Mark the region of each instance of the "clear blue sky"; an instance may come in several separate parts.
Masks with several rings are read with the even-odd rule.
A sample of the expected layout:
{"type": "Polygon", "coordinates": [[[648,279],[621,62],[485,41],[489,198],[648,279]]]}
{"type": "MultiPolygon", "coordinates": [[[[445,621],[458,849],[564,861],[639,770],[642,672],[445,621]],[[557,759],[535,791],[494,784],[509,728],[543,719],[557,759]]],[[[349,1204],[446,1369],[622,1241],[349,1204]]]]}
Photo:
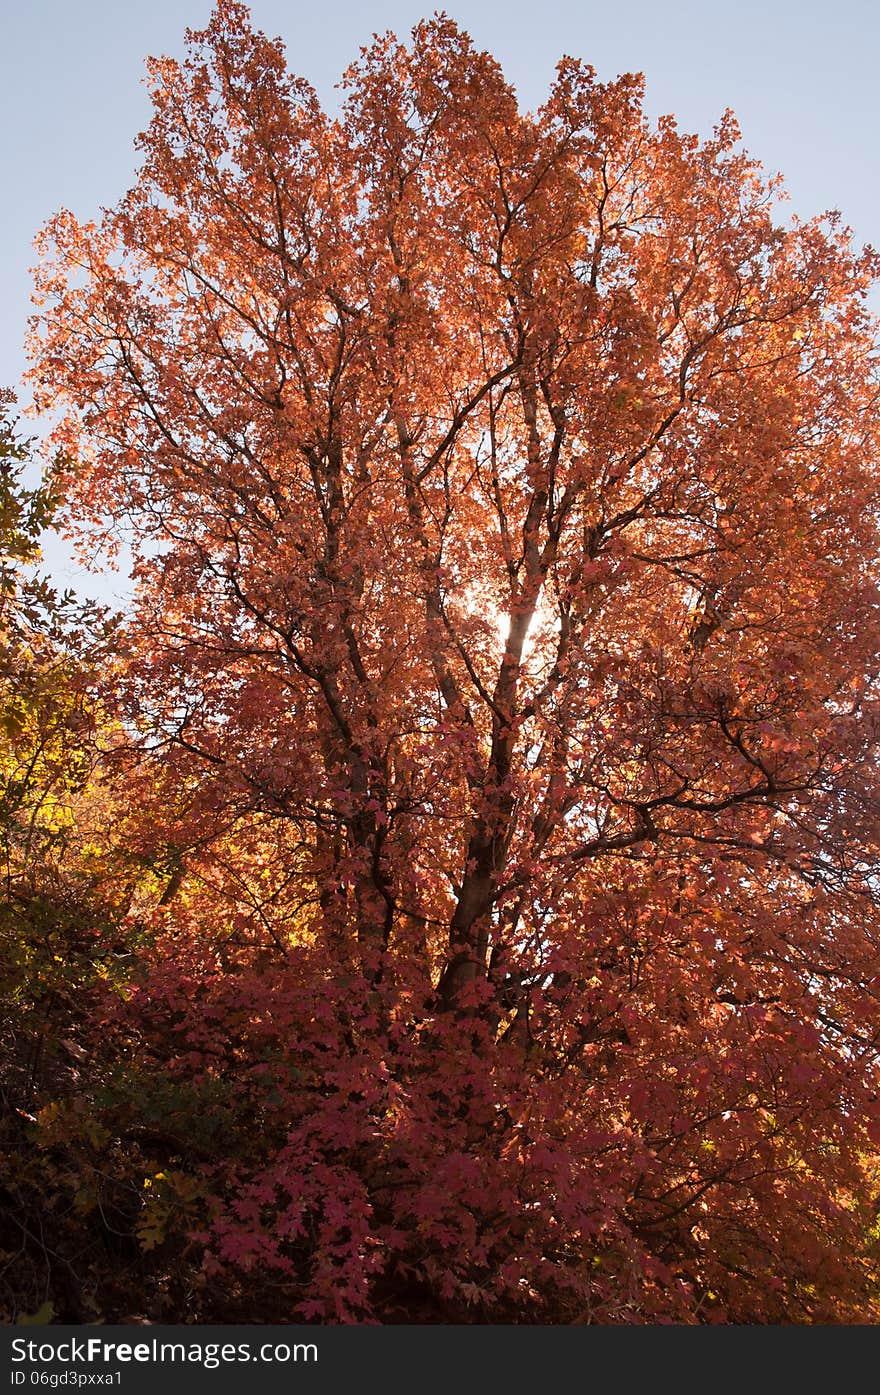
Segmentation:
{"type": "MultiPolygon", "coordinates": [[[[793,210],[804,216],[838,207],[860,241],[880,244],[880,2],[872,0],[628,0],[628,4],[571,0],[450,0],[443,8],[499,59],[527,108],[541,101],[559,56],[566,52],[592,63],[605,79],[626,70],[646,73],[648,111],[675,114],[684,128],[706,134],[727,105],[735,109],[747,147],[770,169],[784,173],[793,210]]],[[[206,0],[3,0],[0,106],[2,113],[2,165],[0,385],[16,387],[24,366],[23,335],[29,305],[32,238],[39,225],[61,204],[86,217],[120,197],[134,172],[133,136],[147,123],[148,103],[141,81],[146,54],[181,53],[185,27],[202,27],[212,7],[206,0]]],[[[404,36],[418,18],[440,6],[428,0],[309,0],[252,0],[254,24],[285,39],[290,67],[311,81],[327,104],[335,100],[334,83],[372,32],[389,28],[404,36]]]]}

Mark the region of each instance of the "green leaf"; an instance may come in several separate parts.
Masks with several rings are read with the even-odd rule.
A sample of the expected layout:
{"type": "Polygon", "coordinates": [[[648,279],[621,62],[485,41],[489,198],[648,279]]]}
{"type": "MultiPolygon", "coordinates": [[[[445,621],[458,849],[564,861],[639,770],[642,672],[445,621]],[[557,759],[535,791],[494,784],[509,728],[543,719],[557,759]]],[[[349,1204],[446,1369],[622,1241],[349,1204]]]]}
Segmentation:
{"type": "Polygon", "coordinates": [[[20,1316],[17,1320],[17,1325],[32,1326],[42,1326],[51,1324],[55,1316],[55,1311],[53,1303],[47,1300],[32,1314],[20,1316]]]}

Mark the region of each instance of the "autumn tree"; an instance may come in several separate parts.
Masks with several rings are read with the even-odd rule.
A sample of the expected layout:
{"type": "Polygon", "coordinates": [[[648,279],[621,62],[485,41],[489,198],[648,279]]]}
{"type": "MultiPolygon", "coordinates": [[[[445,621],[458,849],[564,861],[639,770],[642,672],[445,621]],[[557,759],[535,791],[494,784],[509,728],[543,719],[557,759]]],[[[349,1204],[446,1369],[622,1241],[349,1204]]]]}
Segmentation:
{"type": "Polygon", "coordinates": [[[140,765],[146,819],[178,860],[164,949],[128,1007],[169,1070],[237,1084],[240,1123],[201,1242],[212,1263],[276,1275],[291,1313],[349,1319],[371,1313],[582,1320],[868,1320],[875,1316],[871,1155],[878,1128],[878,490],[875,340],[865,296],[878,266],[835,217],[778,223],[779,188],[743,150],[729,113],[706,142],[644,117],[640,78],[601,83],[591,68],[566,58],[540,111],[524,114],[497,64],[444,16],[416,26],[410,46],[378,37],[346,75],[342,113],[331,117],[234,0],[224,0],[183,61],[151,60],[152,117],[135,186],[94,224],[61,212],[45,230],[33,351],[39,403],[58,411],[69,526],[133,542],[137,590],[116,701],[140,765]]]}
{"type": "MultiPolygon", "coordinates": [[[[71,1298],[70,1265],[59,1249],[73,1256],[84,1249],[81,1211],[71,1224],[63,1177],[74,1194],[83,1181],[68,1155],[52,1159],[35,1149],[33,1123],[41,1107],[65,1095],[75,1098],[83,1084],[80,1072],[103,1016],[103,984],[121,944],[121,919],[132,889],[132,865],[108,856],[110,826],[119,821],[119,806],[100,777],[97,732],[102,722],[94,682],[95,669],[110,662],[115,627],[101,607],[78,602],[70,592],[59,592],[40,571],[40,541],[52,520],[56,498],[51,476],[30,488],[26,482],[32,446],[17,430],[12,394],[0,396],[0,1177],[0,1321],[41,1313],[47,1321],[56,1302],[71,1298]]],[[[66,1311],[85,1319],[74,1298],[66,1311]]]]}

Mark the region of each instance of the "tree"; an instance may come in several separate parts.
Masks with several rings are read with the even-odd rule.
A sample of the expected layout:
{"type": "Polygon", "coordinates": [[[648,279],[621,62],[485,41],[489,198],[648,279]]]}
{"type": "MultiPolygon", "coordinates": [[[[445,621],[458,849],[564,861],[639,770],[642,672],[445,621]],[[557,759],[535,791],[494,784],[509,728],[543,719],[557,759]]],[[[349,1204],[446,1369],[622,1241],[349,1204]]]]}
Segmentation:
{"type": "Polygon", "coordinates": [[[114,626],[100,607],[78,604],[68,591],[60,595],[38,571],[41,535],[51,524],[55,501],[51,478],[32,489],[24,484],[31,446],[17,434],[11,393],[0,397],[0,991],[2,1058],[0,1069],[0,1312],[6,1320],[53,1309],[45,1304],[47,1291],[76,1318],[87,1317],[72,1291],[70,1259],[84,1251],[81,1207],[70,1224],[69,1211],[58,1204],[67,1182],[74,1193],[83,1176],[32,1149],[33,1116],[48,1100],[79,1095],[93,1018],[103,1018],[104,980],[111,976],[121,916],[131,895],[132,869],[107,852],[121,810],[98,773],[97,732],[103,721],[94,693],[94,672],[111,654],[114,626]]]}
{"type": "Polygon", "coordinates": [[[171,995],[174,1069],[231,1080],[247,1058],[271,1078],[279,1113],[260,1096],[265,1138],[229,1163],[226,1199],[203,1237],[219,1262],[281,1273],[297,1312],[346,1318],[425,1302],[490,1316],[543,1312],[561,1320],[866,1320],[876,1313],[870,1253],[877,1098],[878,659],[876,345],[864,298],[878,265],[834,217],[782,226],[773,220],[779,189],[741,149],[730,114],[706,143],[642,114],[640,78],[600,83],[591,68],[565,58],[544,107],[524,115],[496,63],[444,16],[416,26],[410,47],[378,37],[346,75],[346,107],[332,119],[236,2],[224,0],[183,61],[150,62],[154,109],[136,185],[95,224],[61,213],[45,232],[34,345],[39,402],[67,408],[54,437],[69,461],[62,483],[72,527],[132,531],[139,587],[117,699],[148,776],[177,794],[145,809],[190,886],[140,1007],[171,995]]]}

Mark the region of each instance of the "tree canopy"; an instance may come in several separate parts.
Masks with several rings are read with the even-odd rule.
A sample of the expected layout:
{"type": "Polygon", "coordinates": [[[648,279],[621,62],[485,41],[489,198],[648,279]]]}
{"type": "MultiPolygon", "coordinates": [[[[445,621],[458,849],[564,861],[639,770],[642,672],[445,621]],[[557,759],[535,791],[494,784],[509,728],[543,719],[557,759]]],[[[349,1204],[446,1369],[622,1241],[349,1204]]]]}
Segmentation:
{"type": "Polygon", "coordinates": [[[141,871],[113,930],[137,948],[97,1016],[100,1061],[73,1123],[63,1109],[37,1116],[44,1150],[89,1135],[124,1190],[146,1173],[134,1232],[152,1259],[151,1315],[250,1316],[256,1291],[282,1316],[335,1321],[875,1321],[878,1101],[878,494],[876,334],[865,299],[878,265],[835,217],[779,223],[779,188],[743,150],[730,113],[705,142],[645,117],[639,77],[602,83],[587,65],[565,58],[543,107],[524,114],[497,63],[443,15],[417,25],[409,45],[379,36],[346,75],[344,108],[331,117],[234,0],[223,0],[182,61],[150,61],[153,110],[135,186],[92,224],[62,211],[44,232],[33,345],[37,404],[58,414],[56,483],[69,527],[82,537],[131,540],[138,591],[100,692],[106,777],[125,806],[118,856],[141,871]]]}

